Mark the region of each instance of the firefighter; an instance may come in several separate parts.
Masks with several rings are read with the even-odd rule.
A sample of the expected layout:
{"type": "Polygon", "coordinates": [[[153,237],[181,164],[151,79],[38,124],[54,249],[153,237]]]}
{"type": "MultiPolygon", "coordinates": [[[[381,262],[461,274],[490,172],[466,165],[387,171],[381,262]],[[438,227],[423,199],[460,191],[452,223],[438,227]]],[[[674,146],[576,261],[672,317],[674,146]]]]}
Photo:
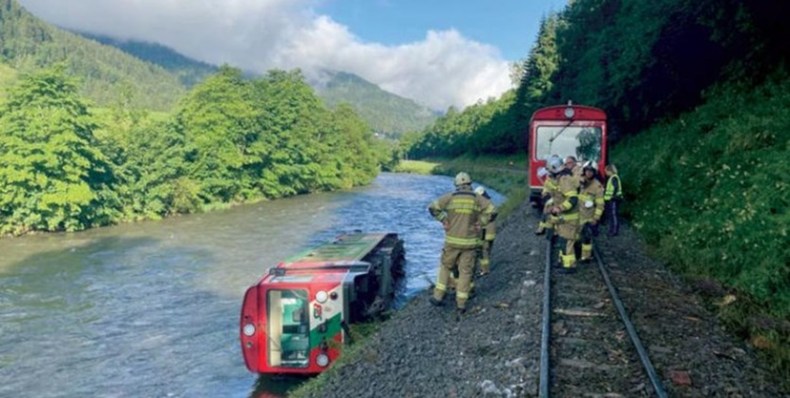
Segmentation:
{"type": "Polygon", "coordinates": [[[468,173],[459,172],[454,179],[455,191],[444,195],[432,202],[427,209],[436,220],[442,222],[445,232],[445,241],[441,258],[441,264],[433,294],[430,299],[431,305],[442,306],[451,272],[457,269],[459,275],[456,288],[456,303],[458,315],[463,314],[466,310],[466,303],[469,298],[470,288],[476,260],[478,243],[481,226],[486,225],[493,217],[496,210],[491,201],[482,196],[475,195],[471,187],[472,181],[468,173]]]}
{"type": "MultiPolygon", "coordinates": [[[[488,223],[484,225],[480,235],[481,242],[480,243],[480,261],[479,259],[480,268],[478,276],[482,277],[490,273],[490,256],[491,250],[496,234],[495,221],[496,213],[491,215],[488,223]]],[[[481,196],[489,200],[491,199],[486,190],[482,186],[478,186],[474,191],[476,195],[481,196]]]]}
{"type": "Polygon", "coordinates": [[[603,185],[599,182],[597,175],[597,171],[591,162],[587,162],[583,168],[582,179],[579,193],[581,236],[581,262],[588,262],[592,257],[592,237],[598,235],[598,224],[604,209],[603,185]]]}
{"type": "Polygon", "coordinates": [[[550,209],[550,213],[556,217],[556,232],[558,236],[558,244],[561,248],[559,255],[562,267],[561,271],[564,273],[571,273],[575,272],[576,263],[575,244],[579,237],[579,227],[578,198],[579,180],[573,176],[573,170],[566,168],[564,163],[556,175],[558,183],[557,194],[550,209]]]}
{"type": "MultiPolygon", "coordinates": [[[[557,174],[562,168],[562,161],[557,155],[553,155],[546,161],[547,168],[538,170],[538,176],[545,177],[542,192],[542,201],[544,202],[543,215],[535,233],[537,235],[542,235],[548,230],[553,231],[555,217],[548,211],[552,207],[555,197],[559,196],[557,174]]],[[[553,235],[550,232],[549,236],[553,235]]]]}
{"type": "Polygon", "coordinates": [[[617,169],[612,163],[606,166],[605,170],[607,177],[606,187],[604,193],[604,197],[606,213],[606,219],[608,226],[608,237],[617,236],[619,232],[619,222],[618,209],[623,197],[622,192],[622,187],[620,178],[617,169]]]}

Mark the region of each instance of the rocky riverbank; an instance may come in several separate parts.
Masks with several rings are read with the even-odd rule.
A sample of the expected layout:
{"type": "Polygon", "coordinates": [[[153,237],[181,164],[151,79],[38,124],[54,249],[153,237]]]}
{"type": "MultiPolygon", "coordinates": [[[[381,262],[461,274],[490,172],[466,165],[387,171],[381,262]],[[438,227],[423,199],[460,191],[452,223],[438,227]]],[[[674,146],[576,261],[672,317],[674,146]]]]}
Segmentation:
{"type": "MultiPolygon", "coordinates": [[[[422,293],[395,315],[357,349],[352,361],[323,375],[318,388],[303,395],[311,397],[510,397],[537,396],[540,354],[541,318],[545,240],[533,235],[536,221],[532,211],[525,204],[503,222],[493,249],[491,274],[476,281],[477,296],[470,302],[470,310],[460,320],[455,317],[452,295],[446,307],[436,308],[428,303],[429,292],[422,293]]],[[[728,335],[685,286],[677,280],[659,263],[649,258],[637,236],[626,227],[620,236],[613,238],[600,237],[598,243],[605,260],[611,264],[613,282],[620,287],[622,297],[636,327],[671,397],[779,397],[788,394],[771,382],[771,376],[757,360],[753,351],[738,339],[728,335]]],[[[584,395],[614,397],[651,396],[650,388],[635,381],[636,387],[627,391],[591,391],[584,395]]],[[[574,275],[557,275],[553,277],[596,277],[591,266],[574,275]]],[[[581,344],[580,350],[601,351],[598,342],[591,340],[581,344]]],[[[625,360],[636,361],[636,354],[628,353],[625,360]]]]}

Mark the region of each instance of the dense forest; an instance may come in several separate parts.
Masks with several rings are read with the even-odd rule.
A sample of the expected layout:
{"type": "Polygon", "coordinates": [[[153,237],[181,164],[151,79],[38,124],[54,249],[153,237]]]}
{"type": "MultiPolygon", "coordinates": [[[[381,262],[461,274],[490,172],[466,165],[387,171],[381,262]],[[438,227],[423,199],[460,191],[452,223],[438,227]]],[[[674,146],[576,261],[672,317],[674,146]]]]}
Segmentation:
{"type": "Polygon", "coordinates": [[[647,2],[630,2],[619,0],[574,0],[561,13],[545,17],[532,50],[520,66],[524,75],[517,88],[498,99],[459,111],[452,109],[434,125],[403,140],[401,151],[410,158],[441,157],[486,153],[502,154],[523,153],[526,146],[526,130],[531,113],[540,107],[572,102],[603,108],[609,116],[612,151],[609,161],[618,166],[627,198],[626,209],[632,224],[673,268],[716,293],[729,292],[740,298],[733,304],[718,307],[722,319],[758,347],[771,353],[771,360],[786,373],[790,372],[790,243],[788,232],[790,121],[790,80],[788,65],[790,27],[783,20],[787,8],[780,2],[745,2],[734,0],[663,0],[647,2]]]}
{"type": "Polygon", "coordinates": [[[79,93],[78,86],[67,74],[65,65],[61,64],[26,75],[19,79],[0,106],[0,234],[19,234],[37,230],[70,231],[132,219],[161,217],[176,213],[187,213],[238,202],[275,198],[318,191],[345,188],[368,183],[377,175],[380,164],[389,160],[387,151],[374,141],[368,126],[346,105],[330,111],[317,96],[298,71],[272,71],[260,79],[246,79],[240,70],[226,67],[193,88],[180,102],[172,114],[152,114],[122,105],[105,109],[93,109],[79,93]]]}

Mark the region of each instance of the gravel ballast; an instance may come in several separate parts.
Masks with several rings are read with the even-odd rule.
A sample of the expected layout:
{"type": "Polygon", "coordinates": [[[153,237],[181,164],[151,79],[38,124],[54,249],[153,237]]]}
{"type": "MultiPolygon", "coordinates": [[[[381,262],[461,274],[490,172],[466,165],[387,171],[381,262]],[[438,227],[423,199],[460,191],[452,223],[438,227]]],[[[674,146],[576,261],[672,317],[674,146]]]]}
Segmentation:
{"type": "MultiPolygon", "coordinates": [[[[491,274],[476,281],[476,296],[469,302],[467,314],[457,319],[454,308],[454,296],[448,296],[444,307],[435,307],[429,304],[430,291],[420,294],[383,324],[376,333],[360,344],[351,361],[323,376],[319,389],[306,395],[313,397],[510,397],[538,396],[542,298],[546,240],[534,235],[537,219],[526,203],[502,223],[493,247],[491,274]]],[[[617,238],[600,237],[597,244],[604,259],[610,266],[613,282],[619,289],[626,308],[670,396],[685,397],[780,397],[789,395],[771,382],[770,374],[757,359],[752,349],[725,331],[687,288],[667,271],[661,263],[647,256],[645,248],[636,235],[626,225],[617,238]]],[[[610,397],[646,396],[643,389],[637,394],[627,391],[611,391],[610,397]]],[[[586,349],[599,350],[595,341],[590,341],[586,349]]],[[[600,396],[601,391],[592,391],[586,396],[600,396]]],[[[579,277],[580,273],[561,277],[579,277]]]]}

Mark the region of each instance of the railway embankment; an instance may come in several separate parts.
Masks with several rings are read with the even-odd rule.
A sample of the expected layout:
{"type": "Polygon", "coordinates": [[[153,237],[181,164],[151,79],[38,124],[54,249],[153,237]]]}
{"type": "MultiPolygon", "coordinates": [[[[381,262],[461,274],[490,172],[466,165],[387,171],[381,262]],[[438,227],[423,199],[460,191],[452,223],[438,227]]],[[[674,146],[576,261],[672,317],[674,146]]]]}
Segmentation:
{"type": "MultiPolygon", "coordinates": [[[[526,202],[504,219],[492,253],[492,274],[476,281],[476,295],[467,314],[457,320],[451,299],[446,307],[433,307],[428,302],[428,291],[418,296],[384,323],[366,340],[357,344],[343,363],[315,379],[293,394],[304,397],[350,396],[361,397],[397,396],[402,397],[538,396],[539,376],[543,268],[545,263],[546,240],[533,234],[536,219],[526,202]]],[[[619,237],[599,237],[598,244],[627,310],[670,397],[720,396],[741,397],[774,397],[786,394],[753,350],[741,340],[728,334],[713,314],[706,310],[692,290],[649,256],[638,236],[627,226],[619,237]]],[[[586,330],[574,330],[576,324],[555,316],[551,327],[556,340],[572,341],[575,352],[552,371],[552,392],[558,397],[568,391],[558,384],[569,378],[557,376],[581,372],[598,379],[588,391],[573,390],[586,396],[629,397],[653,396],[644,376],[632,371],[625,380],[607,387],[609,372],[639,360],[633,348],[614,349],[608,342],[626,338],[623,332],[601,332],[594,321],[583,323],[586,330]]],[[[556,292],[564,297],[552,310],[567,316],[583,316],[607,310],[606,298],[583,307],[562,308],[563,303],[586,302],[574,299],[574,294],[586,294],[580,290],[556,292]]],[[[553,275],[598,284],[596,265],[584,265],[575,275],[553,275]]]]}

